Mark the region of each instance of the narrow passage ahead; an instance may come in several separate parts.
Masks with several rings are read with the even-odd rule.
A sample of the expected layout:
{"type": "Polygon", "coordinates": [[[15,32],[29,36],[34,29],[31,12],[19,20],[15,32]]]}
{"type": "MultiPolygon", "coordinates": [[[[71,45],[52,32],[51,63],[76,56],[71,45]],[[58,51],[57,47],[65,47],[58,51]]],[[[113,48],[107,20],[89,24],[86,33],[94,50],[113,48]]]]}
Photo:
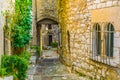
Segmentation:
{"type": "Polygon", "coordinates": [[[88,79],[75,74],[71,73],[70,68],[67,67],[61,63],[60,63],[59,59],[59,55],[57,54],[55,50],[44,50],[43,52],[42,59],[39,60],[39,62],[35,67],[35,71],[33,71],[34,74],[33,75],[29,75],[29,79],[27,80],[88,80],[88,79]]]}

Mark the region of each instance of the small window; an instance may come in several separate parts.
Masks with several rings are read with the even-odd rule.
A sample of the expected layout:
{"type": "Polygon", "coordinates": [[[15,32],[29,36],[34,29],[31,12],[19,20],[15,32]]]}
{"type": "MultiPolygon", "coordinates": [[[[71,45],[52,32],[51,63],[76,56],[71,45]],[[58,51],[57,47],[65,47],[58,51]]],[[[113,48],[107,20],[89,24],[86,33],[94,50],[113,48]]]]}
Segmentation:
{"type": "Polygon", "coordinates": [[[113,48],[114,42],[113,44],[114,40],[114,26],[110,23],[106,25],[108,26],[105,27],[105,52],[106,56],[111,57],[113,57],[113,48]]]}
{"type": "Polygon", "coordinates": [[[93,30],[93,34],[92,32],[93,36],[92,34],[93,39],[92,44],[93,42],[92,46],[93,44],[93,54],[96,55],[100,55],[101,53],[101,31],[100,26],[97,22],[95,25],[94,23],[93,30]]]}
{"type": "Polygon", "coordinates": [[[115,53],[114,55],[114,28],[113,24],[109,23],[108,22],[106,26],[105,24],[107,23],[104,22],[102,23],[95,23],[92,30],[92,54],[91,56],[93,60],[101,62],[109,65],[117,67],[116,66],[120,63],[118,62],[119,58],[119,53],[115,53]]]}

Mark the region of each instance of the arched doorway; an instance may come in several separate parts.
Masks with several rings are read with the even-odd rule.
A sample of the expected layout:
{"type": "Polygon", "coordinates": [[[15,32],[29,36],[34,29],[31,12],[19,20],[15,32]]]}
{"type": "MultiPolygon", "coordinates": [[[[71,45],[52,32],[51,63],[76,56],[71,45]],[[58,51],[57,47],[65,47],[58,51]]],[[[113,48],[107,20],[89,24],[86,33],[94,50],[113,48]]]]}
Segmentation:
{"type": "Polygon", "coordinates": [[[43,49],[48,49],[56,47],[56,44],[58,44],[60,40],[58,39],[60,39],[59,36],[59,29],[58,22],[52,19],[46,18],[43,19],[38,21],[37,24],[37,45],[40,46],[41,51],[45,50],[43,49]]]}

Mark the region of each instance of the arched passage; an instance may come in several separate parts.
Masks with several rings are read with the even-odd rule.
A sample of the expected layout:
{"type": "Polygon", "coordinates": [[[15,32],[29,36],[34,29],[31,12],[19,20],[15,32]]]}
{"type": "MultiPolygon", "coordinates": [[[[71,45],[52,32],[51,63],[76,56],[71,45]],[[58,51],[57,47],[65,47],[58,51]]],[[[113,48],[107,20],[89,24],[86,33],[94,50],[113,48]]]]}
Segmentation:
{"type": "Polygon", "coordinates": [[[40,46],[41,50],[48,48],[50,48],[52,43],[54,42],[55,43],[56,41],[56,44],[59,43],[59,37],[58,39],[59,36],[58,35],[59,31],[58,33],[59,27],[58,26],[58,22],[52,19],[48,18],[44,18],[40,20],[37,22],[37,45],[40,46]]]}

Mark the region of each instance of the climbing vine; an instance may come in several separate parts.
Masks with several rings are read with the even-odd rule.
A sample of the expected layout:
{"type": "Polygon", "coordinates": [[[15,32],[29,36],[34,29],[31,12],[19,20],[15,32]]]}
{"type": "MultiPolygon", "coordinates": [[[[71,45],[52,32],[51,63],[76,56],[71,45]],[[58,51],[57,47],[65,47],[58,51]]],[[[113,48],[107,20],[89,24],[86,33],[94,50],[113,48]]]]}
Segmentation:
{"type": "Polygon", "coordinates": [[[18,48],[26,47],[24,46],[27,44],[28,44],[31,38],[30,32],[31,30],[31,16],[32,2],[31,0],[17,0],[15,1],[14,10],[13,19],[11,23],[11,36],[13,47],[18,48]]]}

